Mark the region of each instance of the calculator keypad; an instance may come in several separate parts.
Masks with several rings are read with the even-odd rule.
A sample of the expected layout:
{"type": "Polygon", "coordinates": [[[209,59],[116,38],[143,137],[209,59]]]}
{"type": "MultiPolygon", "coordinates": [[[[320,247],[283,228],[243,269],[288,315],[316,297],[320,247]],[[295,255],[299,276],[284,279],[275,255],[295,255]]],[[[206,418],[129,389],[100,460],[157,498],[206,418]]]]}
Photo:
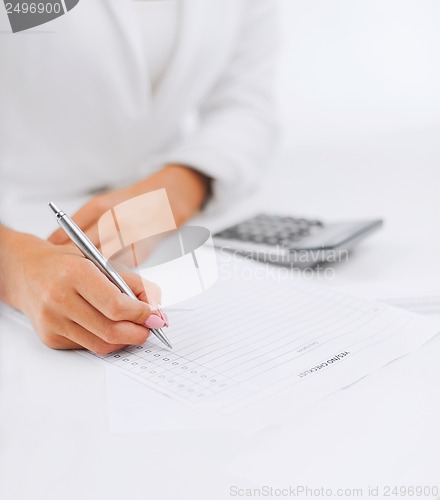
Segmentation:
{"type": "Polygon", "coordinates": [[[261,214],[224,230],[216,234],[215,237],[224,239],[241,241],[274,246],[292,247],[294,243],[298,242],[314,233],[324,226],[321,221],[294,217],[261,214]]]}

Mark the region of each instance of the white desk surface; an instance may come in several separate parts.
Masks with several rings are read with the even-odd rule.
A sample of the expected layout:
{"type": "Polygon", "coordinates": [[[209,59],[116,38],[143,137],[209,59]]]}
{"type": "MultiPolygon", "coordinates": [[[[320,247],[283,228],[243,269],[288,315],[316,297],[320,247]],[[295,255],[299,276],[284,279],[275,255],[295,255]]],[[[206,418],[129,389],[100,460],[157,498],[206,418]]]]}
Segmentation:
{"type": "MultiPolygon", "coordinates": [[[[301,485],[319,488],[364,488],[366,498],[368,485],[440,485],[439,433],[440,337],[404,358],[398,360],[352,386],[319,402],[293,420],[290,425],[272,429],[249,439],[227,432],[177,431],[111,432],[107,410],[105,373],[102,367],[74,353],[52,351],[43,346],[31,332],[3,316],[0,320],[1,335],[0,364],[0,497],[4,500],[197,499],[227,499],[232,485],[245,488],[267,485],[277,488],[301,485]]],[[[360,245],[346,264],[337,268],[335,279],[322,285],[336,287],[371,298],[440,296],[438,260],[440,254],[439,147],[432,130],[369,140],[340,150],[305,151],[293,154],[281,153],[260,194],[242,204],[240,210],[243,214],[257,208],[294,214],[335,219],[382,216],[387,220],[384,229],[360,245]]]]}

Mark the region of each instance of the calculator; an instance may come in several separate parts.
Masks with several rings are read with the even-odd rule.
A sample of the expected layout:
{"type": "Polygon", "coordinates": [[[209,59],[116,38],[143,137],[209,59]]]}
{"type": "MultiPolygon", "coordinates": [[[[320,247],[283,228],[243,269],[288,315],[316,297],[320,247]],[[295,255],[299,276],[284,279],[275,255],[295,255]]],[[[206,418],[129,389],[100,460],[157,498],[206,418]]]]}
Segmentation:
{"type": "Polygon", "coordinates": [[[276,264],[300,267],[312,267],[325,262],[337,262],[343,259],[349,250],[359,241],[383,225],[382,219],[326,223],[320,220],[268,214],[259,214],[214,234],[213,240],[216,247],[261,261],[276,264]]]}

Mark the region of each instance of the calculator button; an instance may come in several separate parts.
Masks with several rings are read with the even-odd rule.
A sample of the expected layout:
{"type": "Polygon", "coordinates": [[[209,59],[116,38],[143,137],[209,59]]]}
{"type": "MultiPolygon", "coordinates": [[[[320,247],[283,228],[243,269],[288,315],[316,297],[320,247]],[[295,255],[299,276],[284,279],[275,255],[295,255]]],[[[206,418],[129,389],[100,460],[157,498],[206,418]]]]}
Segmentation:
{"type": "Polygon", "coordinates": [[[277,245],[279,240],[278,239],[277,237],[268,237],[270,238],[265,238],[264,237],[263,242],[269,245],[277,245]]]}

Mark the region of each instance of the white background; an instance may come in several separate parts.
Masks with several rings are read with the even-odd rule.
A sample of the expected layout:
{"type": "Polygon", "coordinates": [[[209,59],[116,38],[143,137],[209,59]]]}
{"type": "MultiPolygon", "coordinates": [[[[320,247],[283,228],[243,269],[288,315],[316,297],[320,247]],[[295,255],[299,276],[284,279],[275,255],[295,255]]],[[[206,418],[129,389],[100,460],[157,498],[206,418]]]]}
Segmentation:
{"type": "Polygon", "coordinates": [[[440,108],[440,70],[439,59],[440,37],[440,3],[435,0],[316,0],[307,1],[282,0],[280,13],[283,32],[283,51],[278,85],[283,123],[290,145],[299,150],[322,148],[346,147],[350,143],[377,139],[392,134],[439,130],[440,108]]]}
{"type": "MultiPolygon", "coordinates": [[[[101,367],[74,353],[53,352],[41,345],[34,335],[2,317],[0,360],[1,420],[0,495],[3,500],[198,499],[228,499],[230,485],[245,487],[307,485],[318,487],[366,487],[376,485],[439,485],[439,421],[440,343],[438,338],[424,347],[310,409],[290,424],[249,439],[228,433],[144,431],[132,430],[127,416],[125,433],[110,430],[105,376],[101,367]]],[[[440,140],[440,2],[424,0],[283,0],[281,14],[284,43],[278,87],[280,114],[284,125],[282,145],[260,193],[240,205],[243,212],[257,208],[336,219],[381,216],[387,221],[383,230],[360,246],[330,284],[370,297],[439,295],[440,213],[440,140]]],[[[149,413],[160,419],[153,401],[146,401],[146,427],[149,413]]],[[[125,393],[120,393],[120,406],[131,405],[125,393]]]]}

